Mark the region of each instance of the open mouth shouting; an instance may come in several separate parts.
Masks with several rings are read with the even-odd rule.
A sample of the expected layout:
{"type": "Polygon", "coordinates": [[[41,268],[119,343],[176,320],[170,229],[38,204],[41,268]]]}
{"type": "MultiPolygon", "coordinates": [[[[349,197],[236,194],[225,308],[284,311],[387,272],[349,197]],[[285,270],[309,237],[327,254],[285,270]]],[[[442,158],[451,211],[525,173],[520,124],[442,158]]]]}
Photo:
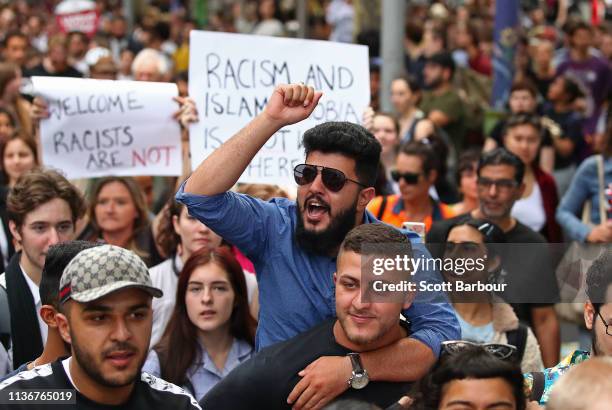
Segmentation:
{"type": "Polygon", "coordinates": [[[322,221],[325,217],[330,215],[330,206],[324,201],[320,199],[316,198],[312,198],[305,202],[304,212],[306,221],[311,224],[316,225],[322,221]]]}

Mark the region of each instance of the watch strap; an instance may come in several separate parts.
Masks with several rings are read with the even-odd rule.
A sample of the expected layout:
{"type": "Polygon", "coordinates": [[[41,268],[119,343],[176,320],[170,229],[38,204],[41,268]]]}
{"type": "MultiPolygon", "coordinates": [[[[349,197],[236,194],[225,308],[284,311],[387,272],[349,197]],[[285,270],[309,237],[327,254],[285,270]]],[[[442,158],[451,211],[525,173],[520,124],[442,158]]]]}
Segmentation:
{"type": "Polygon", "coordinates": [[[361,356],[357,353],[349,353],[348,355],[350,358],[353,370],[356,373],[362,373],[364,370],[360,357],[361,356]]]}

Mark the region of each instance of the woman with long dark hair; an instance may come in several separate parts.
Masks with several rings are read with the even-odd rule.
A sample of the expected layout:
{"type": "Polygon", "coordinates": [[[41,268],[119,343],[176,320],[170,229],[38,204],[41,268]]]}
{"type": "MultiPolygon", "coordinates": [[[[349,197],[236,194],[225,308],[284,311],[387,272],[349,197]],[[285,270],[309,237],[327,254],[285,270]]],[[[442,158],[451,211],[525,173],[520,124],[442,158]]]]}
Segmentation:
{"type": "MultiPolygon", "coordinates": [[[[156,237],[158,247],[169,259],[151,268],[149,272],[154,286],[163,290],[164,294],[161,298],[155,298],[153,302],[153,324],[150,344],[151,348],[158,343],[171,317],[175,304],[176,291],[181,270],[191,255],[200,250],[210,251],[223,244],[223,239],[208,227],[189,214],[185,206],[171,198],[168,204],[162,211],[156,237]]],[[[254,274],[245,271],[244,274],[247,285],[249,299],[250,303],[257,293],[257,282],[254,274]]],[[[239,262],[240,260],[236,254],[236,249],[233,253],[239,262]]],[[[256,313],[253,317],[257,317],[256,313]]]]}
{"type": "Polygon", "coordinates": [[[205,250],[196,251],[187,261],[179,277],[174,311],[161,340],[149,354],[143,370],[185,388],[199,401],[214,385],[240,364],[250,358],[253,353],[253,348],[256,324],[250,314],[245,280],[243,272],[235,258],[229,250],[223,247],[211,251],[205,250]]]}

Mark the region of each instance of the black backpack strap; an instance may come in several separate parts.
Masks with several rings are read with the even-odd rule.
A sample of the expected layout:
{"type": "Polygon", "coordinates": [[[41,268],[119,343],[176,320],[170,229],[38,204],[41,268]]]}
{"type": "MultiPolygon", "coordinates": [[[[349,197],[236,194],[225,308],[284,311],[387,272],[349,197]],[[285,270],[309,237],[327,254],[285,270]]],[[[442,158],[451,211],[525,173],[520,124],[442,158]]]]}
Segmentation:
{"type": "Polygon", "coordinates": [[[533,383],[532,387],[531,392],[528,398],[527,397],[528,401],[535,401],[539,403],[541,399],[544,392],[545,386],[545,377],[543,372],[531,372],[533,379],[533,383]]]}
{"type": "Polygon", "coordinates": [[[518,364],[522,361],[526,346],[528,333],[528,327],[522,323],[519,323],[518,329],[511,330],[506,332],[507,339],[507,343],[516,347],[517,351],[515,357],[518,364]]]}
{"type": "Polygon", "coordinates": [[[382,217],[384,213],[387,203],[388,200],[388,196],[384,195],[381,204],[376,217],[377,219],[382,221],[382,217]]]}
{"type": "Polygon", "coordinates": [[[2,343],[7,351],[10,349],[11,333],[10,310],[9,311],[8,295],[6,289],[0,284],[0,343],[2,343]]]}

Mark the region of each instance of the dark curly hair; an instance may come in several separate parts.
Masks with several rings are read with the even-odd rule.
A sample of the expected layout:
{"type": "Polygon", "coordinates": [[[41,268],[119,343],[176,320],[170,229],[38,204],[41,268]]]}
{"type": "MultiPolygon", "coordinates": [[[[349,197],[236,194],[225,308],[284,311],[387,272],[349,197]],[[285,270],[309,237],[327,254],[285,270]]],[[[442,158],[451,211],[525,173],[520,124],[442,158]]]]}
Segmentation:
{"type": "Polygon", "coordinates": [[[414,390],[415,403],[412,408],[417,409],[438,409],[444,393],[444,387],[449,383],[456,380],[475,379],[486,379],[501,378],[511,387],[516,403],[516,410],[525,410],[526,402],[523,384],[523,377],[519,365],[509,361],[505,361],[494,356],[479,346],[468,347],[456,354],[444,354],[434,368],[419,382],[414,390]]]}
{"type": "Polygon", "coordinates": [[[608,290],[612,284],[612,272],[611,268],[612,264],[612,249],[607,249],[600,255],[595,260],[589,268],[587,272],[586,281],[586,292],[590,301],[594,307],[595,311],[598,312],[603,304],[611,302],[606,300],[606,295],[608,290]]]}
{"type": "Polygon", "coordinates": [[[367,186],[374,186],[377,178],[378,164],[381,152],[381,145],[371,133],[359,125],[347,122],[326,122],[310,129],[305,132],[303,138],[303,145],[307,157],[311,152],[318,151],[325,153],[335,153],[344,155],[355,160],[355,172],[360,182],[367,186]]]}

